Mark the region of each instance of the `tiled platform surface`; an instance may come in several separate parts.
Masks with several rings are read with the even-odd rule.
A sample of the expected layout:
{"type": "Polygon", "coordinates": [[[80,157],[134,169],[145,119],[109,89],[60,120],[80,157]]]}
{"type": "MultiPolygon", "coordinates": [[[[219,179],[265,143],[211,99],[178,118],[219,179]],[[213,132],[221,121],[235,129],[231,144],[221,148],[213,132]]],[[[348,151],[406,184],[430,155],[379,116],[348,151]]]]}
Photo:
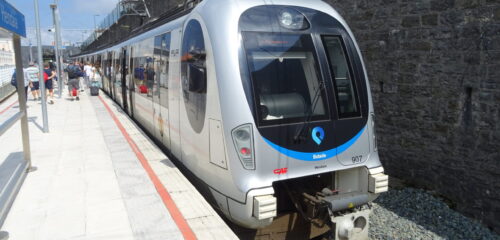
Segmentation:
{"type": "MultiPolygon", "coordinates": [[[[41,133],[42,120],[40,102],[28,101],[29,126],[33,165],[39,169],[28,174],[1,230],[9,232],[11,239],[170,239],[183,239],[181,233],[143,167],[99,98],[87,96],[83,94],[80,101],[70,101],[64,97],[48,107],[50,133],[41,133]]],[[[170,161],[137,127],[129,118],[116,108],[108,98],[101,93],[101,97],[110,107],[133,140],[144,155],[155,173],[167,190],[190,227],[197,239],[238,239],[203,198],[170,161]]],[[[6,159],[9,154],[22,151],[19,123],[0,138],[0,159],[6,159]]],[[[0,115],[0,121],[17,110],[15,106],[0,115]]],[[[12,98],[0,105],[0,111],[13,102],[12,98]]]]}

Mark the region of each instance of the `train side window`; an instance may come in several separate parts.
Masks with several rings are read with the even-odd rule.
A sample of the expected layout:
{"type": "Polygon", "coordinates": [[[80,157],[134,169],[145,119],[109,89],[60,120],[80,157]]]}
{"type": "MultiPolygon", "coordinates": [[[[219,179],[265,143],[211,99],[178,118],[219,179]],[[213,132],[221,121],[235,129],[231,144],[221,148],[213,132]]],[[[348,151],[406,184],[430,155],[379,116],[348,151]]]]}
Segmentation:
{"type": "Polygon", "coordinates": [[[155,95],[158,95],[160,98],[159,102],[163,107],[168,108],[168,83],[170,48],[171,33],[167,33],[166,34],[160,35],[155,37],[154,48],[155,67],[156,75],[156,79],[157,87],[156,85],[155,95]]]}
{"type": "Polygon", "coordinates": [[[144,76],[147,89],[147,93],[146,96],[150,98],[152,98],[154,93],[155,79],[155,77],[156,73],[154,68],[156,59],[155,60],[154,53],[154,40],[155,39],[152,38],[145,40],[142,43],[143,45],[141,50],[144,51],[143,59],[142,60],[146,63],[142,66],[145,66],[144,71],[144,76]]]}
{"type": "Polygon", "coordinates": [[[170,50],[170,33],[165,34],[161,35],[155,37],[154,44],[155,71],[156,73],[155,78],[158,85],[158,92],[160,88],[164,88],[168,89],[168,70],[170,50]]]}
{"type": "Polygon", "coordinates": [[[122,66],[121,64],[124,57],[123,54],[123,52],[119,49],[115,51],[115,58],[114,63],[115,61],[114,74],[115,84],[117,87],[121,87],[122,85],[122,80],[121,76],[122,70],[122,66]]]}
{"type": "Polygon", "coordinates": [[[185,31],[182,48],[182,55],[181,59],[182,63],[182,70],[184,89],[186,89],[190,92],[201,93],[206,93],[207,78],[206,71],[206,54],[203,34],[200,23],[195,20],[191,20],[188,24],[185,31]]]}
{"type": "Polygon", "coordinates": [[[142,41],[134,46],[133,61],[133,81],[135,86],[136,92],[140,95],[145,97],[152,98],[155,72],[154,71],[154,59],[153,55],[154,49],[154,39],[150,38],[142,41]]]}
{"type": "Polygon", "coordinates": [[[146,90],[147,93],[147,89],[144,85],[144,88],[142,84],[144,80],[144,69],[142,63],[141,65],[140,50],[140,45],[138,44],[134,44],[133,46],[132,61],[133,77],[132,75],[133,81],[134,89],[138,94],[142,94],[142,91],[146,90]]]}
{"type": "Polygon", "coordinates": [[[323,42],[329,62],[330,71],[333,78],[339,118],[357,117],[361,115],[358,98],[358,95],[354,78],[349,63],[344,45],[342,43],[342,39],[338,36],[323,36],[322,38],[323,42]]]}

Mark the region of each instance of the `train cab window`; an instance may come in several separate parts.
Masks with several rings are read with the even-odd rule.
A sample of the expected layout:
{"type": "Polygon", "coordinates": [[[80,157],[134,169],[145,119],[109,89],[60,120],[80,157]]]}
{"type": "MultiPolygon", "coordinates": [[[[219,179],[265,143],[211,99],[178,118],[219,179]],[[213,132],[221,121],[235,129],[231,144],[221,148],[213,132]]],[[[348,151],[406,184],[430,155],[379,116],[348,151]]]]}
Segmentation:
{"type": "Polygon", "coordinates": [[[182,71],[184,88],[190,92],[199,93],[206,93],[207,78],[205,60],[206,62],[206,52],[202,29],[200,23],[195,20],[191,20],[186,27],[183,41],[181,62],[182,60],[182,71]]]}
{"type": "Polygon", "coordinates": [[[323,41],[326,51],[332,76],[334,81],[335,94],[336,96],[338,113],[340,118],[357,117],[361,115],[355,82],[346,56],[346,52],[340,37],[336,36],[323,36],[323,41]]]}
{"type": "Polygon", "coordinates": [[[249,32],[242,32],[250,74],[253,85],[258,117],[260,125],[265,125],[302,122],[307,119],[312,121],[329,119],[329,112],[327,107],[325,87],[318,72],[317,58],[311,36],[307,34],[296,34],[249,32]]]}

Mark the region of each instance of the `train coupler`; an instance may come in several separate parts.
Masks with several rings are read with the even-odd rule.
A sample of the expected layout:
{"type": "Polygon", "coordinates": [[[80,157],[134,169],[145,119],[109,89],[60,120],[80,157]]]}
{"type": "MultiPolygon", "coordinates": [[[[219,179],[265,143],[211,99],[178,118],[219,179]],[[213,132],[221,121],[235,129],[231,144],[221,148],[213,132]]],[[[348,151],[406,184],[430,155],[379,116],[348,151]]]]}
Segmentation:
{"type": "Polygon", "coordinates": [[[369,216],[371,212],[371,205],[367,204],[347,210],[338,212],[333,212],[329,209],[331,224],[332,222],[331,233],[332,239],[339,240],[368,240],[368,234],[369,216]]]}

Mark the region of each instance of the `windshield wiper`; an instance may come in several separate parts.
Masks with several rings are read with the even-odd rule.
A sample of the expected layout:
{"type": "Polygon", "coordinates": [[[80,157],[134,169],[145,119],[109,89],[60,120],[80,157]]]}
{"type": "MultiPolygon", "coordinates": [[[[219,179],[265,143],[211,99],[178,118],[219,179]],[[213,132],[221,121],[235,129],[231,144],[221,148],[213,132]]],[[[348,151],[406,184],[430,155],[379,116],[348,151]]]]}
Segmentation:
{"type": "Polygon", "coordinates": [[[312,102],[310,111],[307,114],[304,119],[304,121],[298,130],[295,134],[293,139],[295,143],[300,143],[304,130],[305,126],[310,122],[317,105],[321,97],[321,92],[324,88],[324,81],[320,81],[320,83],[314,95],[313,101],[312,102]]]}

